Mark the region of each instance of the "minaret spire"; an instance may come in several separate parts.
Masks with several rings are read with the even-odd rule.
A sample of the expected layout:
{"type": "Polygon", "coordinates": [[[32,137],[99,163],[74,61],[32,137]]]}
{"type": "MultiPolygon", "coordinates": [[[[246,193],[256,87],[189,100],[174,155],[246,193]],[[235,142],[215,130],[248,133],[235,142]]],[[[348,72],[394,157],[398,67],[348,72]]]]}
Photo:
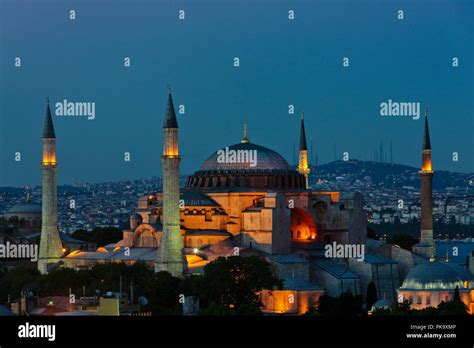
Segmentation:
{"type": "Polygon", "coordinates": [[[304,119],[304,112],[302,112],[301,115],[300,135],[300,142],[299,149],[300,151],[305,150],[307,150],[307,145],[305,132],[304,119]]]}
{"type": "Polygon", "coordinates": [[[46,110],[44,126],[43,131],[43,138],[56,138],[51,113],[49,96],[47,99],[47,106],[46,110]]]}
{"type": "Polygon", "coordinates": [[[178,128],[178,125],[175,112],[172,98],[171,89],[169,88],[168,98],[167,103],[167,105],[164,118],[163,127],[164,128],[178,128]]]}
{"type": "Polygon", "coordinates": [[[419,171],[420,183],[421,215],[421,231],[420,242],[414,246],[414,251],[430,259],[434,259],[435,255],[435,245],[433,237],[432,195],[432,181],[434,173],[432,169],[431,147],[428,124],[428,108],[425,109],[424,128],[422,154],[422,161],[421,170],[419,171]]]}
{"type": "Polygon", "coordinates": [[[247,125],[246,123],[244,124],[243,137],[241,143],[249,143],[249,139],[247,137],[247,125]]]}
{"type": "Polygon", "coordinates": [[[56,138],[50,108],[49,99],[48,97],[43,133],[42,181],[42,224],[39,255],[38,262],[38,269],[42,274],[46,274],[50,271],[51,266],[58,263],[63,255],[63,249],[57,225],[58,224],[57,209],[57,188],[56,175],[57,169],[56,146],[56,138]]]}
{"type": "Polygon", "coordinates": [[[428,107],[426,107],[425,110],[424,127],[423,146],[423,150],[431,150],[430,137],[429,133],[428,120],[428,107]]]}
{"type": "Polygon", "coordinates": [[[301,113],[300,137],[299,153],[298,170],[299,173],[304,175],[306,180],[306,189],[308,188],[309,184],[309,176],[310,170],[308,162],[308,155],[306,137],[305,133],[304,118],[304,112],[301,113]]]}
{"type": "Polygon", "coordinates": [[[163,230],[155,261],[155,272],[167,271],[173,275],[178,277],[182,276],[186,267],[186,259],[184,253],[184,248],[183,239],[181,235],[180,220],[180,207],[179,203],[180,195],[179,172],[180,157],[178,146],[178,126],[171,94],[169,90],[167,105],[164,116],[163,131],[163,154],[161,158],[163,170],[163,230]]]}

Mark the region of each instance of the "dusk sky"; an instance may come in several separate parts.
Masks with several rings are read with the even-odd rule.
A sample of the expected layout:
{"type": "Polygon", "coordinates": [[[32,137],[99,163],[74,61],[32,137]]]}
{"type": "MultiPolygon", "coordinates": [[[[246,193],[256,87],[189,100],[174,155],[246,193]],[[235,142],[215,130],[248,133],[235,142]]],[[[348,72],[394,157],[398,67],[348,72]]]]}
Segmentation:
{"type": "Polygon", "coordinates": [[[190,174],[199,169],[200,164],[217,149],[240,142],[244,123],[248,123],[248,136],[251,142],[273,149],[292,162],[294,144],[298,144],[300,111],[304,111],[308,144],[312,141],[321,163],[333,161],[335,145],[339,160],[346,150],[353,159],[372,160],[374,151],[383,139],[386,150],[392,140],[395,162],[415,166],[421,163],[423,118],[380,116],[380,103],[389,101],[420,103],[422,109],[428,105],[434,170],[474,172],[474,42],[474,1],[319,1],[195,1],[46,1],[0,0],[0,186],[39,185],[41,177],[41,140],[47,96],[53,104],[66,100],[76,102],[96,102],[96,118],[53,116],[57,139],[59,185],[161,176],[162,124],[167,98],[167,85],[171,84],[175,106],[185,104],[186,114],[178,115],[182,174],[190,174]],[[295,115],[288,115],[288,104],[295,104],[295,115]],[[69,10],[76,10],[76,20],[69,20],[69,10]],[[124,67],[124,57],[131,57],[131,67],[124,67]],[[124,152],[131,152],[131,162],[124,162],[124,152]],[[295,10],[295,20],[288,20],[289,9],[295,10]],[[397,19],[397,10],[404,10],[404,20],[397,19]],[[459,162],[452,161],[452,152],[459,152],[459,162]],[[349,57],[350,67],[343,67],[343,57],[349,57]],[[185,21],[178,18],[179,10],[185,10],[185,21]],[[459,59],[459,67],[452,67],[453,56],[459,59]],[[21,57],[21,67],[15,67],[15,57],[21,57]],[[21,162],[15,162],[15,152],[21,152],[21,162]],[[240,67],[234,67],[234,57],[240,58],[240,67]]]}

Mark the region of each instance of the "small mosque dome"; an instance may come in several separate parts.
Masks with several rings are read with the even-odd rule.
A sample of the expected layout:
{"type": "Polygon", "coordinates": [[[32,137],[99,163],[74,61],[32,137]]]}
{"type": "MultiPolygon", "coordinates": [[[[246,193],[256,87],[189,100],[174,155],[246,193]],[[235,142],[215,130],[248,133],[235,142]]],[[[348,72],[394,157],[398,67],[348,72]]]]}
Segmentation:
{"type": "Polygon", "coordinates": [[[474,276],[470,275],[459,265],[447,262],[426,262],[415,267],[409,272],[402,285],[401,290],[454,290],[456,286],[460,289],[464,288],[467,284],[472,286],[474,280],[474,276]]]}
{"type": "Polygon", "coordinates": [[[371,308],[371,311],[373,311],[377,309],[388,309],[391,307],[391,303],[389,300],[385,299],[380,299],[373,304],[371,308]]]}
{"type": "Polygon", "coordinates": [[[29,213],[36,213],[41,214],[42,210],[42,209],[41,205],[32,203],[24,203],[20,204],[17,204],[12,207],[8,210],[8,214],[29,213]]]}

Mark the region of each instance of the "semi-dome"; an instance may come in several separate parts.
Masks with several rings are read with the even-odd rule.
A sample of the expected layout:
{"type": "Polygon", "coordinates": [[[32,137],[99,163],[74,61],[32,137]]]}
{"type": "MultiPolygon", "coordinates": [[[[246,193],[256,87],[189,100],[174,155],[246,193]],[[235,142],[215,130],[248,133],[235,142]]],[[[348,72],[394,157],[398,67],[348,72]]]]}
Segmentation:
{"type": "Polygon", "coordinates": [[[273,150],[266,147],[255,144],[249,142],[245,135],[241,143],[236,144],[219,149],[204,161],[199,170],[189,177],[188,177],[186,186],[189,188],[210,189],[233,188],[276,189],[305,189],[306,185],[305,177],[292,168],[282,156],[273,150]]]}
{"type": "Polygon", "coordinates": [[[460,289],[465,287],[465,283],[467,281],[470,286],[474,280],[474,277],[471,275],[460,266],[456,264],[445,262],[426,262],[415,267],[409,272],[402,285],[401,290],[454,290],[456,286],[460,289]]]}
{"type": "Polygon", "coordinates": [[[287,161],[278,153],[266,147],[248,142],[244,143],[240,143],[219,149],[210,156],[200,167],[200,171],[221,171],[225,170],[240,171],[244,170],[247,171],[281,171],[279,170],[286,171],[291,170],[291,168],[287,161]],[[253,164],[247,159],[247,161],[240,161],[240,163],[226,160],[225,155],[226,153],[231,155],[231,151],[235,151],[236,157],[240,153],[242,158],[246,154],[251,153],[257,155],[253,164]]]}

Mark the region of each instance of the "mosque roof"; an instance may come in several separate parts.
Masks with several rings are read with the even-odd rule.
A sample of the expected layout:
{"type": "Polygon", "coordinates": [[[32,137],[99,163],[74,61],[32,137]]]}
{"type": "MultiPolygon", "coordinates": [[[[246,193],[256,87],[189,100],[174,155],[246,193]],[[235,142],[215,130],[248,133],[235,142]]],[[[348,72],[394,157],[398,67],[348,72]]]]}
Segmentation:
{"type": "Polygon", "coordinates": [[[373,254],[366,254],[364,258],[364,261],[371,264],[397,264],[398,262],[388,258],[383,257],[379,255],[373,254]]]}
{"type": "MultiPolygon", "coordinates": [[[[87,244],[88,242],[82,240],[76,239],[67,234],[63,232],[59,232],[60,238],[62,241],[70,243],[81,244],[87,244]]],[[[21,235],[21,238],[24,238],[29,240],[32,239],[39,237],[40,237],[41,233],[42,232],[34,232],[29,234],[23,235],[21,235]]]]}
{"type": "Polygon", "coordinates": [[[348,270],[346,264],[325,259],[315,259],[311,261],[311,262],[320,268],[333,276],[338,279],[357,279],[358,275],[348,270]]]}
{"type": "Polygon", "coordinates": [[[136,247],[129,249],[129,253],[124,253],[122,247],[114,251],[100,252],[95,251],[91,252],[77,251],[67,255],[66,258],[74,259],[97,260],[131,261],[141,260],[146,261],[154,261],[156,257],[157,247],[136,247]]]}
{"type": "Polygon", "coordinates": [[[256,161],[255,166],[249,161],[242,161],[239,163],[228,163],[231,161],[220,161],[218,151],[226,148],[220,149],[214,153],[207,159],[203,163],[200,168],[200,171],[248,171],[252,172],[265,171],[291,171],[292,169],[286,160],[278,153],[266,147],[248,142],[244,143],[238,143],[227,147],[229,151],[233,150],[238,151],[244,150],[249,151],[255,151],[256,155],[256,161]]]}
{"type": "Polygon", "coordinates": [[[459,289],[464,288],[464,281],[469,281],[473,287],[474,276],[457,264],[446,262],[426,262],[417,266],[410,271],[406,277],[401,287],[401,290],[454,290],[457,285],[459,289]]]}
{"type": "Polygon", "coordinates": [[[229,236],[232,235],[228,232],[224,230],[193,230],[187,229],[185,233],[186,236],[229,236]]]}
{"type": "Polygon", "coordinates": [[[33,203],[20,203],[22,204],[17,204],[11,207],[8,211],[9,214],[14,213],[41,213],[42,209],[41,205],[33,203]]]}
{"type": "Polygon", "coordinates": [[[385,299],[380,299],[374,303],[371,308],[372,311],[376,309],[385,308],[390,308],[391,304],[392,304],[389,300],[385,299]]]}
{"type": "Polygon", "coordinates": [[[279,263],[306,263],[307,261],[303,258],[295,254],[290,253],[288,254],[276,254],[262,253],[265,257],[266,258],[274,262],[279,263]]]}
{"type": "Polygon", "coordinates": [[[208,196],[202,193],[198,192],[191,192],[187,192],[181,193],[180,199],[184,200],[184,204],[186,207],[193,206],[202,206],[221,207],[218,203],[208,196]]]}
{"type": "Polygon", "coordinates": [[[282,279],[284,283],[283,287],[283,290],[296,290],[300,291],[317,290],[321,290],[323,289],[311,283],[305,279],[301,277],[286,277],[282,279]]]}

